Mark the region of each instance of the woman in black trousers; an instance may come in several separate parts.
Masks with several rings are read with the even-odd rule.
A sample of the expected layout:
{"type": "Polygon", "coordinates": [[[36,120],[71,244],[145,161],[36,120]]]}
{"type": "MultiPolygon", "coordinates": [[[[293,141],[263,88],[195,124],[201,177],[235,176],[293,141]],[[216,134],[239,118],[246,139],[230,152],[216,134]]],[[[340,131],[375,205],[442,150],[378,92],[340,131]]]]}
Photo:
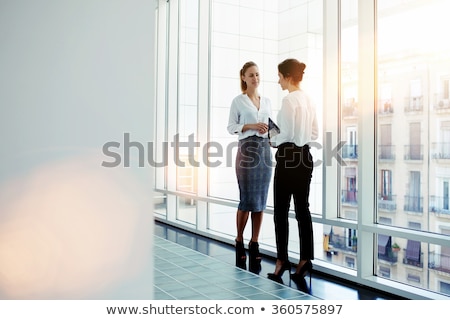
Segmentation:
{"type": "Polygon", "coordinates": [[[312,262],[314,258],[313,235],[312,222],[309,207],[309,196],[313,167],[313,161],[308,143],[318,138],[318,124],[315,107],[308,95],[300,87],[306,65],[295,59],[287,59],[278,65],[279,84],[283,90],[289,90],[288,95],[283,98],[281,108],[277,116],[277,124],[281,132],[270,139],[271,145],[277,148],[274,181],[274,218],[277,252],[277,260],[274,272],[268,274],[269,278],[280,283],[284,271],[292,269],[288,257],[288,244],[289,234],[288,215],[292,196],[294,198],[295,214],[298,224],[300,247],[300,260],[297,265],[296,272],[289,277],[298,284],[303,279],[307,272],[312,270],[312,262]]]}

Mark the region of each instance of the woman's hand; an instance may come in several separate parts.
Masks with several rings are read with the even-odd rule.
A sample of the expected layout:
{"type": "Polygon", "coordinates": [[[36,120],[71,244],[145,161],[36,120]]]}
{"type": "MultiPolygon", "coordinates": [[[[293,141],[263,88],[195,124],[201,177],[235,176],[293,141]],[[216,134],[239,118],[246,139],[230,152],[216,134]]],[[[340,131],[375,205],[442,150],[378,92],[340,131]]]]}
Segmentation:
{"type": "Polygon", "coordinates": [[[249,124],[245,124],[243,127],[242,132],[244,132],[248,130],[253,130],[257,131],[261,134],[266,134],[264,133],[268,132],[268,125],[265,123],[259,122],[261,123],[249,124]]]}
{"type": "Polygon", "coordinates": [[[268,132],[268,125],[265,123],[262,122],[254,124],[254,130],[257,130],[260,134],[264,134],[268,132]]]}

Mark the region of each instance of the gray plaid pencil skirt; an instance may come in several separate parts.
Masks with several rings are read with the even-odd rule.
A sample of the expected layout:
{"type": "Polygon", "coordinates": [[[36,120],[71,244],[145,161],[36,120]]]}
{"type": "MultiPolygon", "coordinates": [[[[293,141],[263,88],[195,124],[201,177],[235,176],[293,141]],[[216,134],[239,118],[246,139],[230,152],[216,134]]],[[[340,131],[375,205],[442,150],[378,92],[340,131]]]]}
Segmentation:
{"type": "Polygon", "coordinates": [[[264,210],[266,206],[269,184],[271,179],[272,171],[272,165],[271,152],[268,138],[264,138],[252,136],[239,141],[236,159],[236,172],[240,194],[240,200],[238,209],[245,211],[259,212],[264,210]]]}

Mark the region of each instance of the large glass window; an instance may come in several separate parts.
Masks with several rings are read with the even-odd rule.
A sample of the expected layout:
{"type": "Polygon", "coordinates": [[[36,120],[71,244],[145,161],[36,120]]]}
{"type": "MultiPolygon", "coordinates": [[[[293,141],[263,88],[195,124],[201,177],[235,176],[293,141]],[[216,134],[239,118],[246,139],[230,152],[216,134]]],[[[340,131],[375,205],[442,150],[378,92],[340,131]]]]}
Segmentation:
{"type": "MultiPolygon", "coordinates": [[[[450,119],[448,104],[448,76],[450,72],[450,44],[432,35],[440,33],[446,26],[446,13],[450,8],[449,2],[437,0],[425,2],[378,0],[377,6],[378,111],[379,151],[377,167],[380,173],[378,182],[381,191],[385,190],[388,180],[391,192],[397,196],[389,200],[390,210],[386,210],[387,203],[382,194],[378,199],[379,208],[378,221],[381,225],[389,221],[393,226],[425,232],[444,233],[450,222],[448,207],[448,178],[450,173],[445,150],[450,141],[446,131],[446,124],[450,119]],[[394,181],[386,176],[386,172],[395,172],[394,181]],[[391,134],[390,129],[395,127],[395,133],[391,134]]],[[[448,252],[447,247],[416,240],[394,237],[392,242],[398,250],[388,245],[384,251],[379,249],[378,258],[378,275],[384,277],[385,273],[382,269],[388,263],[390,269],[389,278],[411,285],[435,291],[446,291],[445,286],[450,280],[450,273],[447,268],[448,252]]],[[[385,245],[379,241],[377,246],[385,245]]]]}
{"type": "MultiPolygon", "coordinates": [[[[209,168],[209,196],[216,198],[234,200],[236,205],[209,212],[209,225],[212,231],[233,235],[235,231],[235,221],[234,217],[239,199],[239,193],[235,171],[235,153],[238,139],[236,135],[230,135],[227,130],[229,111],[232,99],[241,93],[239,71],[246,61],[254,61],[259,67],[261,82],[259,89],[260,94],[270,98],[274,119],[279,109],[282,97],[287,93],[281,91],[278,81],[277,64],[289,56],[304,61],[307,66],[302,87],[310,93],[319,109],[319,116],[322,112],[321,98],[322,94],[322,16],[321,1],[263,1],[239,2],[228,0],[212,1],[211,14],[211,97],[210,140],[220,144],[226,154],[226,159],[218,166],[209,168]],[[230,24],[229,17],[237,17],[238,23],[230,24]]],[[[321,214],[322,177],[321,166],[314,169],[311,197],[311,210],[316,214],[321,214]]],[[[268,245],[275,247],[272,218],[267,218],[264,222],[261,240],[268,245]]],[[[268,200],[269,214],[273,206],[273,192],[271,184],[269,191],[268,200]]],[[[313,155],[316,161],[320,159],[322,150],[316,149],[313,155]]],[[[292,231],[293,248],[299,249],[294,244],[298,239],[292,231]]],[[[322,232],[318,230],[317,241],[321,244],[322,232]]]]}
{"type": "MultiPolygon", "coordinates": [[[[247,60],[257,62],[261,76],[260,93],[271,99],[274,118],[277,114],[284,93],[278,84],[277,64],[286,58],[293,57],[305,62],[307,67],[302,85],[316,102],[321,132],[318,142],[311,150],[315,161],[310,197],[315,243],[315,268],[339,277],[408,297],[437,297],[450,292],[450,42],[432,36],[446,29],[446,15],[450,8],[448,1],[368,0],[243,1],[229,0],[159,0],[157,11],[158,22],[157,77],[154,158],[159,165],[155,169],[155,218],[233,244],[235,235],[235,217],[239,196],[234,164],[238,138],[226,131],[231,100],[240,93],[239,70],[247,60]]],[[[260,237],[260,246],[266,253],[275,255],[272,185],[260,237]]],[[[294,262],[299,255],[298,236],[293,211],[290,217],[290,255],[294,262]]],[[[249,238],[250,228],[244,236],[249,238]]]]}

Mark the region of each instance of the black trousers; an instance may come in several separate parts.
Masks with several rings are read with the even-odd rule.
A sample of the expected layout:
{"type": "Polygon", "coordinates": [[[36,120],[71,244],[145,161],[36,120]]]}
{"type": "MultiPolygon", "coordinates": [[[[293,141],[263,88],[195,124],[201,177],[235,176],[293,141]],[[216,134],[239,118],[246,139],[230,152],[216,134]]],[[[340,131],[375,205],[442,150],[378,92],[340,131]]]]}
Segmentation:
{"type": "Polygon", "coordinates": [[[288,216],[291,199],[293,196],[295,208],[295,214],[298,225],[300,246],[300,260],[314,260],[313,235],[312,222],[309,207],[309,198],[310,186],[313,169],[313,160],[309,150],[309,146],[298,147],[292,143],[284,143],[278,147],[276,154],[276,164],[274,178],[274,217],[277,252],[277,258],[283,261],[288,261],[288,249],[289,229],[288,216]]]}

